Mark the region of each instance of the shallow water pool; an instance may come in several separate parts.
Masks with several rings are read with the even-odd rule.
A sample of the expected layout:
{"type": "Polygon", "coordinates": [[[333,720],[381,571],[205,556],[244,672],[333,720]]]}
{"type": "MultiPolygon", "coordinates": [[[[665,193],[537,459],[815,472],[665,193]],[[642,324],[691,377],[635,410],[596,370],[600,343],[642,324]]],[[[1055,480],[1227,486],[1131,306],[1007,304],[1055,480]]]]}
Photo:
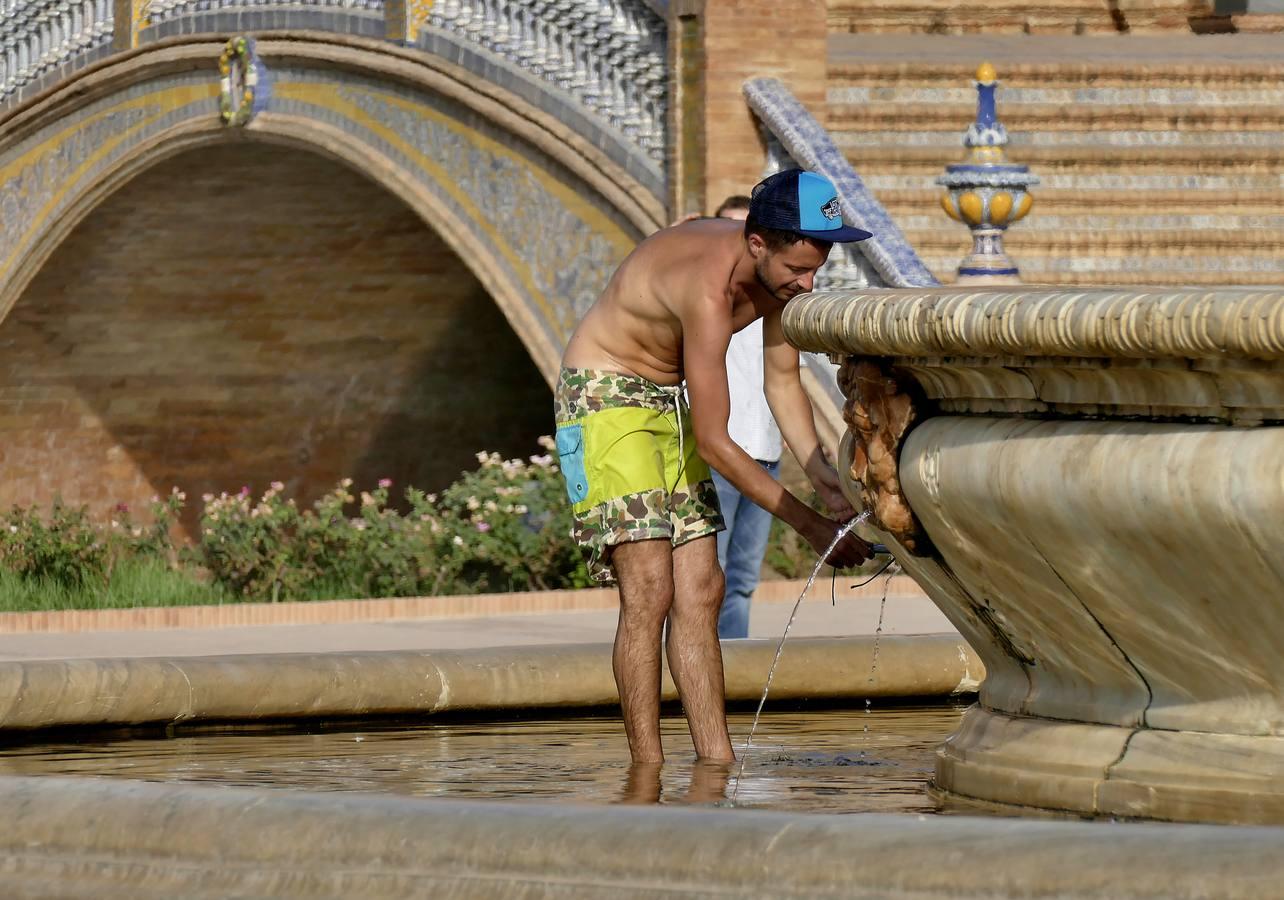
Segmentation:
{"type": "MultiPolygon", "coordinates": [[[[488,722],[452,721],[246,731],[205,731],[177,736],[15,745],[0,749],[0,774],[91,776],[322,791],[356,791],[463,799],[539,800],[596,803],[655,803],[726,804],[733,793],[737,766],[696,763],[684,719],[668,716],[661,722],[668,761],[663,767],[631,767],[619,717],[597,716],[488,722]]],[[[925,813],[938,811],[925,789],[934,767],[933,751],[956,727],[964,705],[938,705],[768,713],[762,717],[736,798],[738,807],[837,813],[886,812],[925,813]]],[[[734,745],[741,754],[753,715],[747,712],[729,715],[734,745]]]]}

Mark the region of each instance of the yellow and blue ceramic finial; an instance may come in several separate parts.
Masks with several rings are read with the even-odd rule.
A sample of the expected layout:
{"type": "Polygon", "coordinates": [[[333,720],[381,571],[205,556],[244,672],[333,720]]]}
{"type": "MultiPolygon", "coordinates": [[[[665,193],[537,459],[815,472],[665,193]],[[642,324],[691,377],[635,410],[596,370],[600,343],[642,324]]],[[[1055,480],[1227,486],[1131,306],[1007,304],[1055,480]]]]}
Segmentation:
{"type": "Polygon", "coordinates": [[[974,85],[977,91],[976,117],[968,126],[962,142],[969,152],[964,162],[946,166],[946,174],[936,180],[947,189],[941,198],[942,207],[950,217],[966,224],[973,232],[973,251],[958,268],[959,283],[1010,283],[1019,281],[1019,270],[1002,249],[1002,236],[1007,227],[1024,217],[1030,210],[1033,199],[1027,188],[1039,181],[1025,166],[1008,162],[1004,148],[1008,143],[1007,131],[998,118],[996,105],[997,75],[993,66],[986,62],[977,67],[974,85]]]}
{"type": "Polygon", "coordinates": [[[973,162],[984,163],[1001,163],[1005,160],[1002,148],[1008,143],[1006,128],[998,121],[996,105],[997,76],[993,66],[987,62],[981,64],[976,71],[977,108],[975,120],[969,127],[964,139],[964,144],[969,150],[973,162]]]}

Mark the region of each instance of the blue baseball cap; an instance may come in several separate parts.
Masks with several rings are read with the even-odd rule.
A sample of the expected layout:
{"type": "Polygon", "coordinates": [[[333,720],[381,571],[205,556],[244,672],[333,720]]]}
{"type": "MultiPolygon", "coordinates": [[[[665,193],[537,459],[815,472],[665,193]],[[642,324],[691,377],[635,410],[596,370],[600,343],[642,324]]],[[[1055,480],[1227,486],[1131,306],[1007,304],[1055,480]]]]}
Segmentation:
{"type": "Polygon", "coordinates": [[[862,241],[871,237],[871,233],[861,229],[844,225],[835,187],[828,179],[821,175],[799,169],[791,169],[772,174],[753,188],[748,217],[758,224],[770,228],[792,232],[810,238],[833,243],[862,241]]]}

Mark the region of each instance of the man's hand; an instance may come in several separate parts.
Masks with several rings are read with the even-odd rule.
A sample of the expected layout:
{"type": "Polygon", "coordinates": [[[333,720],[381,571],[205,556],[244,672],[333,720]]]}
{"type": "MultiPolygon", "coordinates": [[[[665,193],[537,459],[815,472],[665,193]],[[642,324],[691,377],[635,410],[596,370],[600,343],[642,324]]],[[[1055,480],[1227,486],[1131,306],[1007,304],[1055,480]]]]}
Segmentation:
{"type": "MultiPolygon", "coordinates": [[[[873,552],[869,545],[852,531],[849,531],[830,553],[826,560],[828,564],[838,569],[851,568],[873,557],[873,552]]],[[[803,535],[808,541],[819,556],[827,550],[842,527],[842,523],[828,519],[818,513],[814,513],[815,518],[803,535]]]]}
{"type": "Polygon", "coordinates": [[[846,522],[855,516],[855,510],[842,492],[838,475],[835,469],[821,453],[818,448],[806,468],[806,473],[821,500],[839,522],[846,522]]]}

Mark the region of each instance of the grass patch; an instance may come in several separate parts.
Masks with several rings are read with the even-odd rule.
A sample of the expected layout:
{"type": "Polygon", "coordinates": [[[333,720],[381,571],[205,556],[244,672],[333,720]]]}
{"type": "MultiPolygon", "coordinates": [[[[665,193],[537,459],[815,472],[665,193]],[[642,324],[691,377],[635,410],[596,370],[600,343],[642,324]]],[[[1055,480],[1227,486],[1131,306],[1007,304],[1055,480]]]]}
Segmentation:
{"type": "MultiPolygon", "coordinates": [[[[117,564],[108,582],[72,587],[50,579],[33,579],[0,568],[0,612],[113,609],[206,605],[221,605],[265,601],[257,597],[246,597],[204,580],[190,568],[175,569],[158,560],[122,560],[117,564]]],[[[360,585],[336,580],[318,580],[296,595],[279,597],[278,601],[316,601],[361,598],[360,585]]]]}
{"type": "Polygon", "coordinates": [[[236,602],[236,598],[220,586],[204,583],[188,572],[171,568],[159,560],[120,560],[107,583],[71,586],[49,579],[27,578],[7,570],[0,570],[0,612],[38,611],[76,609],[112,609],[219,604],[236,602]]]}

